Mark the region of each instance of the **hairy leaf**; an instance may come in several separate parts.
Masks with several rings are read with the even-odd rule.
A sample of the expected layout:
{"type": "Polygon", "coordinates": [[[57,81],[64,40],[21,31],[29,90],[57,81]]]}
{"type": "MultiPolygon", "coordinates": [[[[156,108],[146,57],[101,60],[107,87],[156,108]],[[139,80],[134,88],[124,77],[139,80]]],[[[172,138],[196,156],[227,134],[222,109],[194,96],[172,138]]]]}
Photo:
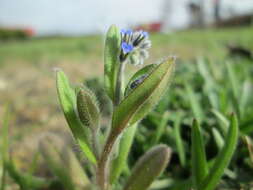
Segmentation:
{"type": "Polygon", "coordinates": [[[87,133],[81,123],[75,111],[76,105],[76,99],[74,90],[71,87],[66,76],[65,75],[62,71],[57,71],[56,75],[57,79],[57,90],[60,103],[66,119],[69,126],[74,136],[81,148],[81,149],[89,160],[93,163],[96,163],[96,159],[88,143],[87,133]]]}
{"type": "Polygon", "coordinates": [[[137,126],[135,125],[133,125],[125,130],[120,140],[119,148],[119,152],[117,158],[114,160],[113,160],[111,169],[110,182],[112,184],[116,183],[115,182],[122,172],[124,168],[127,164],[127,160],[128,154],[132,145],[137,126]]]}
{"type": "Polygon", "coordinates": [[[121,38],[120,33],[118,29],[115,25],[112,25],[108,31],[106,37],[104,52],[104,65],[105,85],[105,89],[108,95],[111,99],[113,102],[115,99],[115,96],[114,98],[116,85],[117,75],[118,71],[120,62],[119,61],[120,48],[121,38]]]}
{"type": "MultiPolygon", "coordinates": [[[[143,79],[144,80],[145,78],[144,77],[149,75],[156,66],[156,64],[150,64],[146,66],[139,70],[132,76],[127,85],[125,91],[125,96],[129,94],[130,91],[131,93],[133,87],[135,88],[140,84],[137,84],[138,80],[140,80],[141,77],[144,76],[143,79]]],[[[141,84],[141,81],[140,82],[141,84]]]]}
{"type": "Polygon", "coordinates": [[[89,183],[89,181],[80,164],[70,147],[65,143],[58,137],[54,135],[48,135],[40,141],[40,145],[39,147],[41,152],[49,167],[49,168],[55,176],[57,176],[66,189],[70,190],[83,189],[88,189],[89,183]]]}
{"type": "Polygon", "coordinates": [[[161,174],[166,167],[170,158],[171,154],[171,152],[170,148],[165,145],[158,145],[147,152],[142,156],[136,164],[133,169],[132,174],[129,178],[124,188],[124,190],[145,190],[149,188],[149,187],[155,179],[157,177],[161,174]]]}
{"type": "Polygon", "coordinates": [[[174,68],[174,64],[175,58],[169,58],[156,67],[147,78],[126,97],[115,110],[113,114],[112,129],[112,133],[117,136],[129,123],[130,126],[136,122],[141,119],[158,103],[160,99],[168,89],[168,85],[172,75],[174,68]]]}

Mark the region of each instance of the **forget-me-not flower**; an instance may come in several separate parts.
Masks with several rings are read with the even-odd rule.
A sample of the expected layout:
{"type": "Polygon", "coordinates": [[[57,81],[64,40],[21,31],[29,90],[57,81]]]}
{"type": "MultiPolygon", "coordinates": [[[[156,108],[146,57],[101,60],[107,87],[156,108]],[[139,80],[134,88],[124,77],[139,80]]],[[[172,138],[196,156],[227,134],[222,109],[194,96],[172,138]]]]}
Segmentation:
{"type": "Polygon", "coordinates": [[[128,59],[131,64],[135,65],[139,65],[143,64],[145,59],[148,58],[149,55],[147,50],[151,47],[151,42],[149,39],[148,33],[145,31],[140,30],[138,31],[133,31],[130,29],[122,29],[120,33],[121,33],[121,48],[120,61],[123,62],[128,59]]]}

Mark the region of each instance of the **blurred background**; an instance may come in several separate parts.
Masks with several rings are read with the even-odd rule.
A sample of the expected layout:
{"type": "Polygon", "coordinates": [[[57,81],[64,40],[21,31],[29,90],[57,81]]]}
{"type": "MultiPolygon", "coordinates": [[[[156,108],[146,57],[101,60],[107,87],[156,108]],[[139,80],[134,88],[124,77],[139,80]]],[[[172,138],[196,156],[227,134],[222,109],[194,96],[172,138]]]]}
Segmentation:
{"type": "MultiPolygon", "coordinates": [[[[70,133],[58,103],[55,84],[54,68],[61,68],[69,77],[73,84],[84,83],[98,93],[103,116],[102,125],[107,126],[111,108],[107,103],[107,97],[103,93],[103,49],[105,32],[111,24],[115,24],[120,28],[131,28],[137,30],[143,29],[149,32],[152,43],[150,51],[150,58],[145,62],[153,63],[169,55],[174,55],[178,57],[176,71],[169,94],[157,109],[140,124],[145,126],[139,129],[130,157],[130,169],[134,161],[155,143],[167,143],[175,149],[173,160],[174,168],[168,168],[163,178],[171,176],[173,172],[177,179],[184,180],[189,176],[189,165],[185,159],[188,155],[190,123],[193,117],[199,118],[206,132],[207,145],[212,148],[208,155],[212,158],[219,148],[213,148],[216,134],[212,129],[224,124],[220,119],[226,119],[229,113],[236,112],[239,116],[241,125],[246,135],[252,138],[253,117],[252,86],[253,76],[253,0],[247,0],[234,1],[228,0],[105,0],[0,0],[0,107],[1,129],[5,111],[5,105],[8,104],[11,111],[10,128],[10,152],[19,170],[28,172],[32,165],[34,174],[48,177],[52,175],[41,157],[38,148],[38,144],[44,136],[50,133],[58,136],[62,139],[69,139],[70,133]],[[177,144],[171,135],[171,130],[178,125],[185,128],[181,134],[185,148],[184,153],[178,149],[177,144]],[[160,112],[170,113],[167,121],[165,120],[166,128],[163,134],[153,137],[162,116],[158,116],[160,112]]],[[[246,145],[242,143],[243,158],[239,157],[226,177],[229,182],[225,182],[223,188],[235,189],[252,187],[252,180],[249,176],[253,176],[253,151],[252,144],[246,145]],[[237,182],[242,172],[245,177],[243,183],[237,182]]],[[[10,189],[17,189],[16,185],[10,180],[10,189]]],[[[129,72],[136,69],[129,66],[129,72]]]]}
{"type": "Polygon", "coordinates": [[[0,10],[0,20],[1,28],[12,29],[22,29],[35,36],[64,35],[70,35],[97,34],[105,32],[109,25],[113,22],[120,27],[133,26],[137,27],[143,25],[150,27],[150,30],[159,32],[160,31],[166,32],[181,29],[185,29],[192,27],[209,26],[215,24],[224,24],[231,25],[236,23],[245,24],[250,23],[250,17],[252,13],[253,5],[251,0],[236,1],[224,0],[182,0],[178,1],[174,0],[158,0],[154,2],[150,0],[126,1],[109,0],[109,1],[98,0],[94,1],[90,0],[68,0],[64,1],[56,0],[52,1],[48,0],[37,0],[39,1],[25,0],[21,1],[15,0],[11,2],[7,0],[2,0],[0,10]]]}

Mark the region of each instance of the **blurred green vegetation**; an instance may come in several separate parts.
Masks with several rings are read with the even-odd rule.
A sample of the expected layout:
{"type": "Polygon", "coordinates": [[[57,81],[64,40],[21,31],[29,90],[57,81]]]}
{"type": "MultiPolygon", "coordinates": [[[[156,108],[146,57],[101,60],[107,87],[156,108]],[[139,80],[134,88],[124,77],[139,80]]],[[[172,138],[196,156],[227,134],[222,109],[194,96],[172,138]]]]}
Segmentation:
{"type": "MultiPolygon", "coordinates": [[[[183,31],[166,34],[151,34],[152,45],[152,49],[151,51],[152,57],[156,57],[165,56],[169,54],[175,54],[184,59],[188,59],[193,58],[197,55],[203,55],[211,57],[220,58],[225,55],[225,45],[228,43],[237,43],[252,49],[253,47],[253,40],[252,35],[253,31],[253,27],[247,28],[217,29],[211,29],[183,31]]],[[[101,43],[103,43],[103,37],[99,36],[88,36],[86,37],[59,37],[37,38],[33,38],[23,41],[0,42],[0,64],[4,64],[5,61],[10,60],[30,61],[31,63],[35,63],[42,58],[46,57],[52,60],[61,59],[79,59],[86,63],[88,58],[95,56],[100,58],[102,55],[102,48],[101,43]]]]}

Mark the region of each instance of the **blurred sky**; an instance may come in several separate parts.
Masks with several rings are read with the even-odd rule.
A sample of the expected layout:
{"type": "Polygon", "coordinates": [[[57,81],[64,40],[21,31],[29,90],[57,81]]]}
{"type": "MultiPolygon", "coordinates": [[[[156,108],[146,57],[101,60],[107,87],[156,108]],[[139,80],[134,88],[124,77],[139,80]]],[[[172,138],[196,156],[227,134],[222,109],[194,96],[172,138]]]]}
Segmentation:
{"type": "Polygon", "coordinates": [[[123,26],[129,24],[133,24],[137,22],[145,22],[151,20],[159,20],[160,0],[155,0],[158,2],[153,3],[154,0],[133,0],[128,1],[110,0],[0,0],[0,24],[12,26],[18,25],[22,26],[31,26],[36,29],[39,33],[67,33],[90,33],[96,31],[104,30],[104,28],[112,23],[123,26]]]}
{"type": "MultiPolygon", "coordinates": [[[[186,27],[189,23],[189,14],[186,5],[190,0],[0,0],[0,26],[17,27],[29,27],[34,28],[37,34],[78,34],[99,32],[103,32],[107,27],[113,23],[118,25],[121,27],[143,23],[160,21],[164,16],[166,8],[164,10],[165,1],[169,1],[170,7],[168,14],[167,21],[169,28],[181,28],[186,27]]],[[[223,6],[227,10],[227,14],[231,14],[229,12],[240,12],[253,10],[253,0],[242,0],[238,1],[234,0],[222,0],[223,6]]],[[[207,15],[212,15],[211,2],[214,0],[206,0],[207,9],[207,15]]]]}

